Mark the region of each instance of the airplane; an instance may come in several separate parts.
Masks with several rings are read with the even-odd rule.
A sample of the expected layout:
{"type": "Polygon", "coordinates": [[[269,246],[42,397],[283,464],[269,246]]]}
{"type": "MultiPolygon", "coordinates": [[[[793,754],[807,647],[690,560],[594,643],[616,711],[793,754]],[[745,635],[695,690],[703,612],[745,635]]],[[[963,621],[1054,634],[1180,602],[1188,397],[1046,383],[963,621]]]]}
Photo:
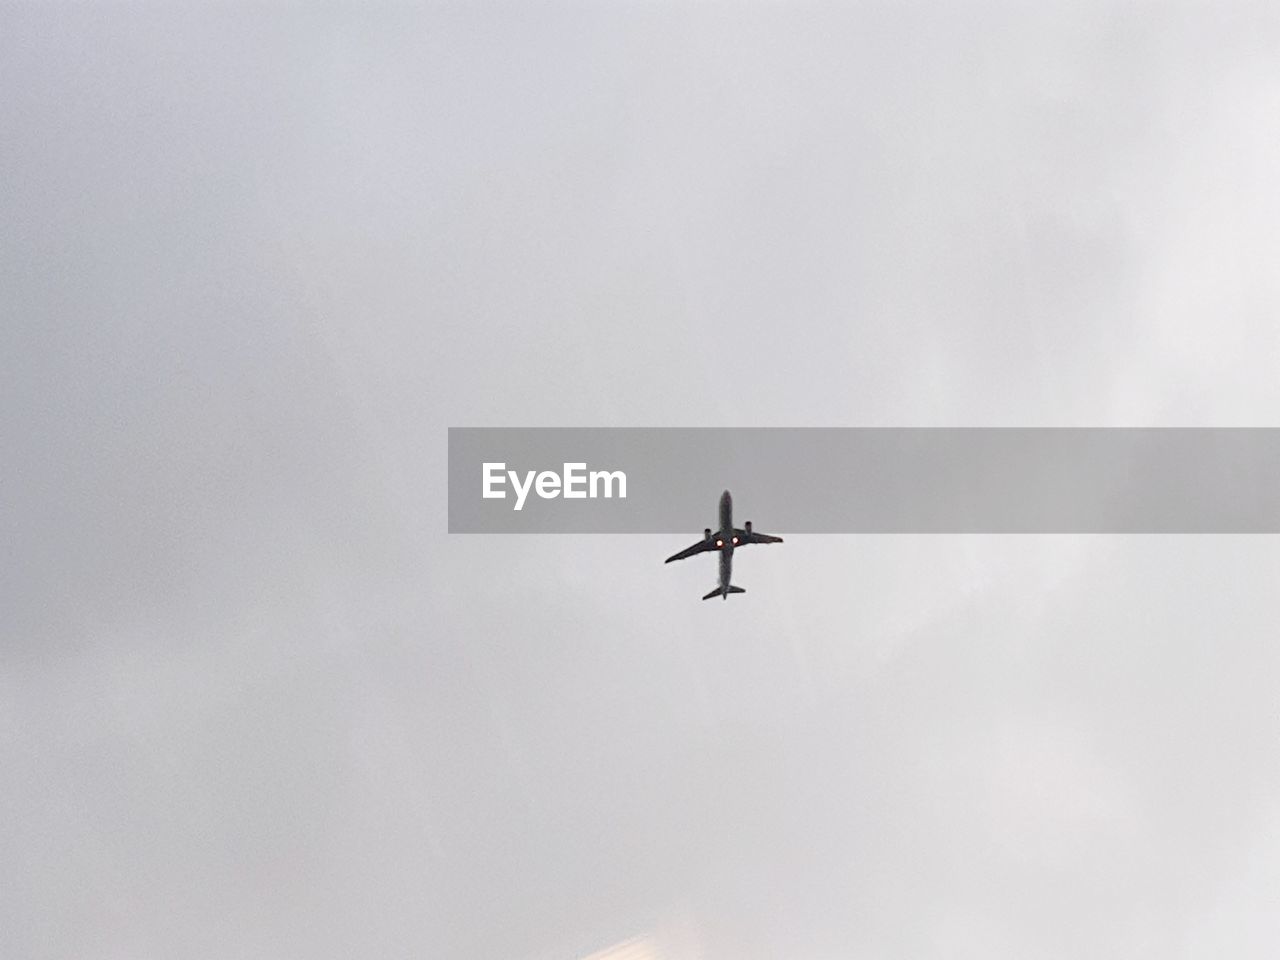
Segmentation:
{"type": "Polygon", "coordinates": [[[715,550],[720,551],[719,586],[704,596],[703,601],[719,595],[725,601],[730,593],[745,593],[745,589],[730,584],[733,554],[735,549],[747,545],[761,543],[782,543],[784,538],[755,532],[750,521],[746,521],[743,529],[734,528],[732,521],[732,500],[729,490],[724,490],[719,505],[720,531],[714,534],[710,527],[705,529],[703,539],[668,558],[665,563],[687,558],[699,553],[715,550]]]}

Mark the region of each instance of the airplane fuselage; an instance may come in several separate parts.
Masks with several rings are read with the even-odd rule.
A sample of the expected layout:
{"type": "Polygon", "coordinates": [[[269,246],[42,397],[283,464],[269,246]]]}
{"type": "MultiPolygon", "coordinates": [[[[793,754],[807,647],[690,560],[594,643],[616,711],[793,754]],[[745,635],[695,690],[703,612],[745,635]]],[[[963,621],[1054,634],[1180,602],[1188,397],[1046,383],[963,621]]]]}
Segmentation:
{"type": "MultiPolygon", "coordinates": [[[[735,537],[732,519],[732,497],[727,489],[721,496],[719,507],[720,532],[717,538],[722,544],[719,548],[720,552],[719,563],[719,579],[722,590],[726,591],[731,583],[732,561],[735,542],[735,537]]],[[[727,599],[727,591],[723,597],[727,599]]]]}

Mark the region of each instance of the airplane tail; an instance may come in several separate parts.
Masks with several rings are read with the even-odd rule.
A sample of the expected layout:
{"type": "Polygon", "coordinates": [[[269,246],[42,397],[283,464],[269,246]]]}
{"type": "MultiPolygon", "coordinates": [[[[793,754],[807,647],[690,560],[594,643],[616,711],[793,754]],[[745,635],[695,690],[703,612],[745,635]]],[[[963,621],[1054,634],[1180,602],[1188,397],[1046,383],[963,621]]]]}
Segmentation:
{"type": "Polygon", "coordinates": [[[719,587],[714,589],[701,599],[705,600],[718,596],[722,596],[725,600],[729,594],[738,593],[746,593],[745,589],[737,586],[730,585],[726,591],[719,587]]]}

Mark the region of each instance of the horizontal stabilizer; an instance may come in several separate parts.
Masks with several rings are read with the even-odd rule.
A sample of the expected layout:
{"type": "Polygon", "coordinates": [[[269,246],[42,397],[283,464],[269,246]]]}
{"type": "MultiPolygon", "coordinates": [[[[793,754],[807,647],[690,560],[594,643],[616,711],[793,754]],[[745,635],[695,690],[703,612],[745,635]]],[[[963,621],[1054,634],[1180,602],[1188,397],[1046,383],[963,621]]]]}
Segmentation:
{"type": "Polygon", "coordinates": [[[741,593],[746,593],[745,589],[737,586],[730,585],[726,591],[719,587],[714,589],[701,599],[705,600],[718,596],[723,596],[726,600],[728,594],[741,593]]]}

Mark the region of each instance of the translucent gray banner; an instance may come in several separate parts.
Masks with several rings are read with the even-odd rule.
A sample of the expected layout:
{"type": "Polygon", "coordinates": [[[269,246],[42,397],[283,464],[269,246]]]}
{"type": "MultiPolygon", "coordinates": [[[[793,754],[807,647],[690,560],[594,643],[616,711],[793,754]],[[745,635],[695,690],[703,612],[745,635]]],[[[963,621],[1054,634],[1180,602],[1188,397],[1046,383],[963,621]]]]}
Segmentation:
{"type": "Polygon", "coordinates": [[[722,490],[732,490],[735,526],[752,519],[760,530],[777,533],[1280,533],[1280,428],[1121,429],[1025,428],[453,428],[449,430],[449,530],[453,533],[691,533],[718,526],[717,505],[722,490]]]}

